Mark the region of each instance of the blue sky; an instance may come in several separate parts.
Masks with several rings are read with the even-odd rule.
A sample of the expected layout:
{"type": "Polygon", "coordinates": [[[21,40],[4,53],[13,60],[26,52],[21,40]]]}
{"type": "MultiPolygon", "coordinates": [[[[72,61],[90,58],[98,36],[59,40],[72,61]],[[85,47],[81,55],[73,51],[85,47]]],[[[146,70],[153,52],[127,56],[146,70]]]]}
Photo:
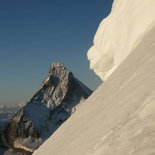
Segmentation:
{"type": "Polygon", "coordinates": [[[53,62],[61,61],[71,70],[76,77],[92,89],[95,89],[101,82],[99,78],[89,69],[89,63],[86,56],[88,49],[92,46],[93,38],[99,24],[103,18],[107,16],[111,8],[112,0],[1,0],[0,3],[0,105],[15,105],[29,100],[40,87],[42,81],[46,78],[50,64],[53,62]]]}

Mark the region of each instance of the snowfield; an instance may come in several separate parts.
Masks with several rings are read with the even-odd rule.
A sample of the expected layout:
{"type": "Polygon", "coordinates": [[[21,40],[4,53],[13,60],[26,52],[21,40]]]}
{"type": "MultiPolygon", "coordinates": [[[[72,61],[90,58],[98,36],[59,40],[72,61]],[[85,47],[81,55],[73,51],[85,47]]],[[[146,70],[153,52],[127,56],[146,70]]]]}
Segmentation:
{"type": "Polygon", "coordinates": [[[79,155],[155,155],[155,102],[155,57],[155,45],[154,41],[155,33],[155,26],[145,37],[138,46],[105,82],[91,95],[72,117],[57,130],[54,135],[49,138],[38,150],[34,152],[34,155],[79,155]]]}
{"type": "Polygon", "coordinates": [[[111,14],[100,26],[95,38],[95,44],[89,52],[88,54],[92,67],[102,79],[110,75],[107,79],[79,108],[76,113],[71,116],[39,149],[34,152],[34,155],[105,155],[155,155],[155,73],[155,0],[115,0],[111,14]]]}

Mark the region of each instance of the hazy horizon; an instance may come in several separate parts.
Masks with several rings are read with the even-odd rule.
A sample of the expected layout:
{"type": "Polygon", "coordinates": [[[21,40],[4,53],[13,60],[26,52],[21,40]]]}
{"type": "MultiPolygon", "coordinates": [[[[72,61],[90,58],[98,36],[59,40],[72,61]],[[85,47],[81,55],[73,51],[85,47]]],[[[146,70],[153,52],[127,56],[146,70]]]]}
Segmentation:
{"type": "Polygon", "coordinates": [[[61,0],[47,0],[43,1],[39,0],[29,1],[31,0],[23,1],[17,0],[15,1],[7,0],[0,2],[0,16],[1,20],[0,31],[1,36],[0,41],[0,70],[1,74],[0,79],[0,105],[14,105],[29,101],[29,100],[40,87],[43,80],[47,77],[50,64],[58,61],[62,62],[66,65],[68,69],[72,71],[75,77],[76,77],[91,89],[96,89],[101,82],[99,78],[89,68],[89,63],[87,59],[87,50],[91,47],[93,38],[100,21],[107,16],[110,11],[112,2],[114,0],[81,1],[69,0],[65,1],[61,0]]]}

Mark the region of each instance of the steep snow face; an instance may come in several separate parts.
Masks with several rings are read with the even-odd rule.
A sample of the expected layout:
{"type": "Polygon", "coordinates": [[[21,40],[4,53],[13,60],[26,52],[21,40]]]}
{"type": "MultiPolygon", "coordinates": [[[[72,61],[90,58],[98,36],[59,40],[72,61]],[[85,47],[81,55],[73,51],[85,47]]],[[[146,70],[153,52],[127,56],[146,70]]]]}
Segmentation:
{"type": "Polygon", "coordinates": [[[138,45],[117,69],[85,102],[71,118],[67,121],[33,154],[36,155],[155,155],[155,101],[155,49],[155,25],[150,32],[145,35],[138,45]]]}
{"type": "Polygon", "coordinates": [[[94,70],[97,75],[103,80],[104,80],[111,74],[136,46],[140,41],[141,39],[155,23],[154,21],[155,19],[155,0],[115,0],[113,4],[112,10],[109,16],[101,22],[94,39],[94,44],[90,49],[88,52],[88,58],[90,61],[90,68],[94,70]]]}

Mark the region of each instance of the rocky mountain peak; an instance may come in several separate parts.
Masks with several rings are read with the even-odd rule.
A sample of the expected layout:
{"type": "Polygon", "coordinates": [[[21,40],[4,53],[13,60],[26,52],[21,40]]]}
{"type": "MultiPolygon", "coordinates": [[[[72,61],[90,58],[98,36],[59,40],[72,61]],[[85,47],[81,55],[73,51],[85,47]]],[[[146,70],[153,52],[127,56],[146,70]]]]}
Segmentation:
{"type": "Polygon", "coordinates": [[[50,66],[49,73],[47,78],[43,83],[43,84],[41,88],[34,96],[31,100],[30,102],[33,103],[39,103],[41,102],[49,108],[53,109],[54,108],[62,103],[65,104],[66,100],[68,100],[68,96],[69,98],[72,92],[71,90],[73,89],[74,85],[75,79],[71,71],[68,70],[63,63],[57,62],[58,63],[54,63],[50,66]]]}
{"type": "Polygon", "coordinates": [[[0,143],[4,145],[12,147],[18,149],[34,150],[56,130],[64,121],[70,117],[72,113],[76,111],[76,107],[84,101],[93,92],[83,84],[77,79],[73,76],[72,72],[67,69],[64,64],[58,62],[51,65],[49,70],[48,77],[43,81],[42,86],[35,94],[25,106],[21,109],[8,121],[4,127],[3,132],[2,130],[3,137],[0,143]]]}
{"type": "Polygon", "coordinates": [[[49,70],[49,75],[53,74],[57,74],[55,75],[65,72],[69,72],[69,71],[64,64],[60,62],[55,62],[57,63],[52,63],[49,70]]]}

